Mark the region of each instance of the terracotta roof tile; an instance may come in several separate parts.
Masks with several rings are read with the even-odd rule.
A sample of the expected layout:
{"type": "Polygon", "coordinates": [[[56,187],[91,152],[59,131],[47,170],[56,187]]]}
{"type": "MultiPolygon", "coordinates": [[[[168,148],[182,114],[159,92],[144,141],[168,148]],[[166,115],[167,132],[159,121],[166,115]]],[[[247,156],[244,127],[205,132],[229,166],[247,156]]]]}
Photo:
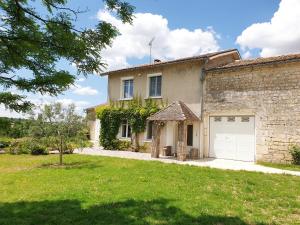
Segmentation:
{"type": "Polygon", "coordinates": [[[101,76],[108,75],[114,73],[126,71],[130,71],[139,69],[152,68],[164,65],[172,64],[176,63],[180,63],[190,61],[196,61],[203,60],[207,58],[215,56],[226,53],[233,52],[237,52],[238,55],[239,53],[237,49],[231,49],[227,50],[209,53],[191,57],[182,58],[174,60],[157,62],[156,63],[146,64],[121,69],[104,72],[100,74],[101,76]]]}
{"type": "Polygon", "coordinates": [[[181,101],[177,101],[175,102],[174,102],[165,108],[154,114],[148,118],[148,120],[157,121],[183,121],[185,120],[196,121],[200,119],[181,101]]]}
{"type": "Polygon", "coordinates": [[[237,60],[231,63],[221,66],[208,69],[207,70],[207,71],[220,70],[239,67],[244,67],[258,65],[270,64],[287,62],[292,61],[300,61],[300,54],[288,54],[290,55],[286,55],[276,56],[272,57],[260,58],[245,60],[237,60]]]}

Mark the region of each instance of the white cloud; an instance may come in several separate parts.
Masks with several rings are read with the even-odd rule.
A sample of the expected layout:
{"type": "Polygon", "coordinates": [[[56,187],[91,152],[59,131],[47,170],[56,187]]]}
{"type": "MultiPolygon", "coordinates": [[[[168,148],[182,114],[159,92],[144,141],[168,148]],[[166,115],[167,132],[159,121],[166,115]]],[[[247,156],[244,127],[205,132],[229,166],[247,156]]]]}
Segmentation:
{"type": "Polygon", "coordinates": [[[14,111],[12,111],[8,109],[7,110],[3,104],[0,104],[0,117],[4,117],[17,118],[23,118],[27,115],[20,113],[18,113],[14,111]]]}
{"type": "Polygon", "coordinates": [[[79,95],[97,95],[98,93],[98,91],[97,90],[90,87],[91,86],[86,86],[84,87],[78,84],[76,84],[70,88],[74,91],[72,92],[79,95]]]}
{"type": "Polygon", "coordinates": [[[149,56],[149,48],[148,44],[152,37],[155,37],[152,50],[153,58],[166,59],[171,59],[190,56],[219,50],[219,46],[217,42],[218,36],[210,26],[204,30],[199,28],[194,30],[190,30],[183,28],[171,30],[168,25],[168,20],[162,16],[149,13],[135,13],[132,25],[124,24],[110,13],[104,9],[99,11],[97,15],[97,19],[112,23],[117,27],[121,34],[114,41],[112,46],[103,51],[103,55],[110,69],[114,69],[129,66],[128,59],[132,58],[141,59],[149,56]]]}
{"type": "Polygon", "coordinates": [[[250,51],[246,51],[242,56],[244,59],[248,59],[251,58],[252,55],[250,51]]]}
{"type": "MultiPolygon", "coordinates": [[[[74,104],[75,106],[76,113],[83,115],[84,111],[84,110],[90,103],[86,101],[79,100],[75,100],[68,98],[64,98],[60,99],[55,97],[43,96],[38,97],[40,98],[36,98],[32,96],[31,96],[27,99],[35,105],[35,108],[32,110],[36,113],[35,114],[39,112],[41,108],[42,108],[47,104],[52,104],[57,102],[61,103],[63,107],[66,107],[71,104],[74,104]]],[[[10,110],[5,108],[3,104],[0,104],[0,117],[22,118],[27,118],[31,116],[29,114],[19,113],[10,110]]]]}
{"type": "Polygon", "coordinates": [[[260,56],[265,57],[276,55],[291,53],[300,52],[300,20],[299,22],[300,14],[300,0],[283,0],[280,2],[279,9],[274,14],[272,18],[269,22],[259,23],[253,24],[244,30],[238,37],[236,41],[244,50],[257,48],[261,49],[260,56]]]}

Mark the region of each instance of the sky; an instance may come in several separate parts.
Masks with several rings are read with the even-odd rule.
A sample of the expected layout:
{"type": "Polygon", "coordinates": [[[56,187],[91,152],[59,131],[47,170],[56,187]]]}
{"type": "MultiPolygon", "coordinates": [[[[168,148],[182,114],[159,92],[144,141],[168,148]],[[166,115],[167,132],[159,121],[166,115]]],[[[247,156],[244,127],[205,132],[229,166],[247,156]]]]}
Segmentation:
{"type": "MultiPolygon", "coordinates": [[[[88,9],[86,13],[80,14],[76,23],[77,28],[93,28],[99,21],[103,20],[111,23],[119,29],[120,34],[114,41],[112,46],[102,52],[103,57],[108,65],[107,70],[122,68],[149,62],[149,41],[154,37],[152,50],[153,58],[164,60],[170,60],[183,57],[187,57],[221,50],[237,48],[244,59],[260,57],[265,57],[300,52],[300,0],[195,0],[142,0],[136,1],[126,0],[136,7],[132,25],[124,24],[112,14],[106,10],[105,6],[101,0],[69,0],[68,6],[75,9],[88,9]]],[[[55,98],[48,96],[35,95],[28,93],[23,93],[36,104],[46,104],[58,101],[66,105],[72,103],[76,104],[78,112],[83,112],[84,108],[107,102],[107,77],[102,77],[98,74],[92,74],[87,77],[79,76],[74,86],[63,94],[55,98]]],[[[6,116],[17,117],[22,115],[6,110],[0,104],[0,116],[6,116]]],[[[76,68],[62,61],[59,66],[76,74],[76,68]]],[[[37,11],[43,11],[37,7],[37,11]]]]}

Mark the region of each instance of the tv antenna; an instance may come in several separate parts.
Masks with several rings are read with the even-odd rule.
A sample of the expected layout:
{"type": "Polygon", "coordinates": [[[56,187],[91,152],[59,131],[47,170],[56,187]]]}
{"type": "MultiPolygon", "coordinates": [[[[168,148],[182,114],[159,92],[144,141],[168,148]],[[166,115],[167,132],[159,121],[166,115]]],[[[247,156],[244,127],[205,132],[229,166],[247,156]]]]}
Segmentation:
{"type": "Polygon", "coordinates": [[[153,37],[148,44],[150,49],[150,65],[152,62],[152,44],[155,38],[156,37],[153,37]]]}

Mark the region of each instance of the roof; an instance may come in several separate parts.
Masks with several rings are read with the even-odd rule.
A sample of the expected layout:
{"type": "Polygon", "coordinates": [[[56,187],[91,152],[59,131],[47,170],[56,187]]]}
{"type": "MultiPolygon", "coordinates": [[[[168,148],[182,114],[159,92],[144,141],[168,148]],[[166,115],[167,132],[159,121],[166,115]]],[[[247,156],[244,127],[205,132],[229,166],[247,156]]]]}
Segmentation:
{"type": "Polygon", "coordinates": [[[107,105],[107,103],[103,103],[101,104],[100,104],[93,106],[90,107],[85,109],[86,111],[90,110],[94,110],[95,108],[107,105]]]}
{"type": "Polygon", "coordinates": [[[216,67],[209,69],[206,70],[208,71],[221,70],[233,68],[247,67],[250,66],[263,65],[274,64],[278,63],[291,62],[300,61],[300,54],[288,54],[290,55],[286,55],[276,56],[272,57],[260,58],[245,60],[237,60],[233,62],[222,66],[216,67]]]}
{"type": "Polygon", "coordinates": [[[183,121],[185,120],[196,121],[200,119],[181,101],[177,101],[175,102],[174,102],[165,108],[159,111],[148,118],[148,120],[155,121],[183,121]]]}
{"type": "Polygon", "coordinates": [[[229,49],[227,50],[209,53],[191,57],[182,58],[174,60],[157,62],[149,64],[140,65],[127,68],[126,68],[115,70],[104,72],[100,74],[101,76],[108,75],[115,73],[127,71],[131,71],[136,70],[150,68],[155,68],[161,66],[178,63],[189,62],[196,61],[200,61],[205,60],[211,57],[217,56],[222,54],[234,52],[240,57],[240,55],[237,49],[229,49]]]}

